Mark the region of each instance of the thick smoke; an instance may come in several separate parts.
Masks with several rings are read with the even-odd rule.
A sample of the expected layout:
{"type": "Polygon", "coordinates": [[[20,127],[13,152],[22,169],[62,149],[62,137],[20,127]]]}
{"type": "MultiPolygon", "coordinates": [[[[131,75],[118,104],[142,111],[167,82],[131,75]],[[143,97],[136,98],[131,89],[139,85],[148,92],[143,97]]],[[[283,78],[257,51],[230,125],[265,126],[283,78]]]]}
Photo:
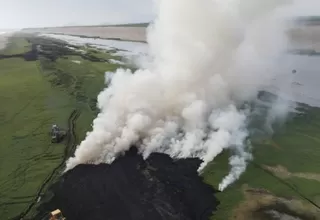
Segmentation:
{"type": "Polygon", "coordinates": [[[175,157],[199,157],[204,161],[199,170],[200,172],[211,161],[225,149],[229,149],[232,154],[229,160],[231,168],[230,174],[223,179],[219,187],[221,191],[240,177],[246,168],[248,162],[251,158],[247,127],[249,112],[242,104],[256,97],[258,90],[270,84],[276,73],[275,69],[278,59],[286,49],[285,29],[278,12],[289,1],[280,0],[161,0],[157,4],[158,16],[154,23],[149,27],[148,40],[153,61],[147,69],[141,69],[133,73],[129,70],[119,69],[113,74],[109,72],[106,76],[108,87],[98,95],[98,106],[101,111],[93,123],[93,129],[77,149],[74,157],[67,161],[67,170],[81,163],[91,163],[112,162],[115,157],[135,144],[139,147],[140,152],[146,157],[153,152],[163,152],[175,157]]]}

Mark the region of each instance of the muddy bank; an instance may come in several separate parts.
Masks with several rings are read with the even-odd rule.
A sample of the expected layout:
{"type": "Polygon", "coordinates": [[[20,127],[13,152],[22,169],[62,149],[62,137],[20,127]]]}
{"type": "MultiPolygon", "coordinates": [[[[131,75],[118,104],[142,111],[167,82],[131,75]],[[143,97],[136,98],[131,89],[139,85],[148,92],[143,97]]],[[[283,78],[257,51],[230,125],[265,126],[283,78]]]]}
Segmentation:
{"type": "Polygon", "coordinates": [[[202,178],[198,176],[197,169],[202,161],[195,159],[188,159],[175,161],[168,156],[163,154],[152,154],[145,162],[141,156],[137,154],[136,148],[132,148],[126,155],[117,159],[110,165],[105,164],[95,165],[80,165],[63,175],[58,183],[51,188],[52,195],[47,195],[44,202],[39,209],[39,214],[36,219],[42,219],[46,214],[55,209],[59,208],[68,220],[98,220],[102,219],[115,220],[151,220],[204,220],[209,219],[219,203],[214,196],[215,190],[202,182],[202,178]]]}

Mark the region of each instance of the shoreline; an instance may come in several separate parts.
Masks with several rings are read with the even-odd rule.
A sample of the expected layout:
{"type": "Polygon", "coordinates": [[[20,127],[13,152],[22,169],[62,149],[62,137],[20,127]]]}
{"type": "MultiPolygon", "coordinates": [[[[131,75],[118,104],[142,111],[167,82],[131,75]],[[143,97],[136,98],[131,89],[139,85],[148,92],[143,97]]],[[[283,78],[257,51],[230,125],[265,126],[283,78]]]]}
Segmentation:
{"type": "Polygon", "coordinates": [[[29,33],[52,34],[57,34],[75,36],[90,38],[109,39],[124,41],[141,42],[147,42],[146,35],[147,27],[97,27],[93,26],[91,27],[67,27],[45,28],[38,28],[26,29],[19,31],[22,33],[29,33]]]}
{"type": "Polygon", "coordinates": [[[46,34],[58,35],[62,35],[76,37],[92,39],[110,40],[117,41],[131,42],[138,43],[147,43],[147,41],[143,40],[134,40],[119,38],[107,38],[99,36],[90,36],[78,34],[73,34],[59,33],[51,32],[53,33],[48,33],[46,34]]]}

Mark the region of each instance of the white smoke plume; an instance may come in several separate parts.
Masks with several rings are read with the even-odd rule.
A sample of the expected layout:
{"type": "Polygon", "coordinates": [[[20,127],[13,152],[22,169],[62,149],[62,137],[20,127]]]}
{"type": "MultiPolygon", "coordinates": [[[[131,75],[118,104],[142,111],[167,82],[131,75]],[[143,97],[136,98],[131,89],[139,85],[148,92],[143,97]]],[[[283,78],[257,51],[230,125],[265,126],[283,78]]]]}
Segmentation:
{"type": "Polygon", "coordinates": [[[77,148],[74,156],[67,161],[67,171],[82,163],[93,163],[112,162],[116,156],[129,149],[135,143],[145,158],[152,152],[163,152],[177,158],[198,157],[204,161],[199,170],[200,171],[211,161],[225,149],[229,149],[233,154],[229,161],[231,168],[230,174],[223,179],[218,189],[223,190],[240,177],[245,170],[248,162],[251,158],[247,127],[247,119],[249,111],[238,109],[245,101],[249,101],[257,95],[258,90],[270,84],[276,73],[275,69],[277,59],[286,49],[285,27],[281,21],[278,11],[290,1],[284,0],[159,0],[157,6],[158,16],[153,25],[149,27],[148,40],[153,61],[147,69],[140,69],[133,73],[129,70],[119,69],[113,74],[108,72],[106,82],[109,86],[98,95],[98,106],[101,112],[93,122],[93,129],[77,148]]]}

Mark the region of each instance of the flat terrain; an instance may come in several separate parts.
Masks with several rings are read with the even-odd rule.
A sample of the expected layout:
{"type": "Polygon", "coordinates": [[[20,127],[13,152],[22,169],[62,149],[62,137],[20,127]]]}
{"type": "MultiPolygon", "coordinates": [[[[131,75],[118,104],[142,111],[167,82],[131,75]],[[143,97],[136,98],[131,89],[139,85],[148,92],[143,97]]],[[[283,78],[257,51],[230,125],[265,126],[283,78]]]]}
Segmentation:
{"type": "Polygon", "coordinates": [[[7,38],[3,36],[0,35],[0,49],[6,48],[5,47],[7,43],[7,38]]]}
{"type": "Polygon", "coordinates": [[[210,186],[204,183],[197,170],[202,161],[196,158],[175,160],[164,154],[151,154],[149,158],[145,160],[138,153],[137,149],[133,147],[125,155],[117,158],[111,165],[107,164],[101,164],[97,165],[87,164],[80,165],[65,173],[61,178],[59,182],[52,187],[54,194],[53,199],[47,203],[41,205],[38,219],[57,207],[63,212],[66,219],[71,220],[165,220],[205,220],[210,218],[211,214],[217,206],[218,202],[214,196],[215,190],[210,186]]]}
{"type": "Polygon", "coordinates": [[[8,38],[9,38],[11,34],[0,34],[0,50],[5,48],[8,42],[8,38]]]}
{"type": "MultiPolygon", "coordinates": [[[[147,23],[143,23],[141,24],[129,24],[125,25],[103,26],[81,26],[59,27],[37,28],[29,28],[22,30],[23,32],[32,33],[38,32],[43,33],[64,34],[67,35],[71,35],[94,38],[115,39],[121,40],[130,41],[146,42],[146,31],[147,23]]],[[[313,50],[320,53],[320,26],[318,23],[315,25],[297,25],[292,28],[288,30],[288,35],[291,42],[291,49],[308,50],[313,50]]]]}
{"type": "Polygon", "coordinates": [[[88,48],[80,48],[85,54],[70,49],[66,50],[64,44],[47,39],[35,38],[28,36],[14,36],[9,39],[9,44],[1,53],[8,56],[0,60],[0,100],[2,104],[0,108],[0,136],[2,140],[0,147],[0,213],[1,219],[11,219],[15,217],[27,217],[23,219],[32,219],[36,206],[50,183],[55,180],[63,168],[65,159],[72,153],[75,146],[83,138],[97,112],[96,105],[96,98],[103,86],[105,71],[114,70],[119,66],[108,62],[108,58],[119,59],[119,57],[114,57],[106,51],[99,51],[88,48]],[[50,133],[52,124],[57,124],[68,132],[64,141],[58,144],[51,143],[50,133]],[[35,52],[35,57],[31,56],[34,60],[24,59],[26,53],[30,55],[30,51],[35,52]],[[38,44],[42,47],[41,52],[35,50],[38,44]],[[18,56],[13,58],[9,56],[18,56]]]}
{"type": "Polygon", "coordinates": [[[109,39],[116,39],[128,41],[132,41],[145,42],[146,40],[146,27],[142,26],[142,27],[138,25],[137,27],[128,25],[126,26],[86,26],[64,27],[59,27],[32,29],[24,29],[23,32],[33,32],[48,33],[61,34],[81,36],[109,39]]]}
{"type": "Polygon", "coordinates": [[[295,28],[289,31],[289,36],[291,37],[292,43],[296,49],[304,49],[315,50],[316,52],[320,52],[320,25],[318,24],[319,25],[298,26],[295,28]]]}
{"type": "MultiPolygon", "coordinates": [[[[276,213],[280,216],[293,216],[287,219],[320,219],[320,152],[320,109],[310,107],[302,104],[298,109],[303,113],[292,115],[285,125],[281,127],[271,136],[263,135],[258,138],[254,134],[251,138],[252,140],[254,160],[249,165],[247,170],[238,181],[223,192],[216,194],[221,203],[216,214],[212,219],[257,220],[272,219],[283,219],[276,217],[276,213]]],[[[224,152],[205,169],[204,176],[207,182],[216,187],[218,186],[219,182],[228,172],[228,162],[229,152],[224,152]]]]}
{"type": "MultiPolygon", "coordinates": [[[[114,70],[119,66],[108,62],[109,59],[120,60],[108,51],[100,51],[86,47],[67,49],[66,44],[57,40],[39,38],[27,36],[13,36],[4,50],[0,53],[7,56],[0,61],[0,102],[5,104],[0,105],[0,136],[2,140],[0,147],[0,216],[4,219],[27,216],[23,219],[33,219],[38,203],[48,187],[60,173],[65,160],[73,151],[75,144],[83,139],[98,111],[96,107],[96,96],[104,86],[104,72],[114,70]],[[53,122],[68,131],[66,139],[59,144],[51,144],[49,132],[53,122]],[[41,46],[32,60],[27,61],[25,56],[9,57],[18,54],[24,55],[35,50],[36,46],[41,46]]],[[[220,204],[212,219],[219,220],[253,220],[288,219],[319,220],[320,213],[320,109],[300,104],[298,109],[302,114],[292,114],[284,125],[277,128],[275,134],[253,133],[251,137],[253,148],[254,159],[249,165],[247,170],[236,183],[232,185],[223,192],[217,193],[220,204]]],[[[228,160],[230,152],[225,152],[219,156],[205,169],[203,176],[206,182],[216,188],[221,180],[229,171],[228,160]]],[[[306,27],[293,34],[295,41],[313,42],[316,46],[318,39],[308,35],[308,30],[314,29],[314,34],[319,34],[314,27],[306,27]]],[[[264,116],[257,122],[261,126],[264,116]]],[[[124,36],[123,39],[139,39],[124,36]]],[[[121,30],[117,29],[119,38],[121,30]]],[[[102,27],[111,29],[116,27],[102,27]]],[[[78,29],[79,33],[84,30],[78,29]]]]}

